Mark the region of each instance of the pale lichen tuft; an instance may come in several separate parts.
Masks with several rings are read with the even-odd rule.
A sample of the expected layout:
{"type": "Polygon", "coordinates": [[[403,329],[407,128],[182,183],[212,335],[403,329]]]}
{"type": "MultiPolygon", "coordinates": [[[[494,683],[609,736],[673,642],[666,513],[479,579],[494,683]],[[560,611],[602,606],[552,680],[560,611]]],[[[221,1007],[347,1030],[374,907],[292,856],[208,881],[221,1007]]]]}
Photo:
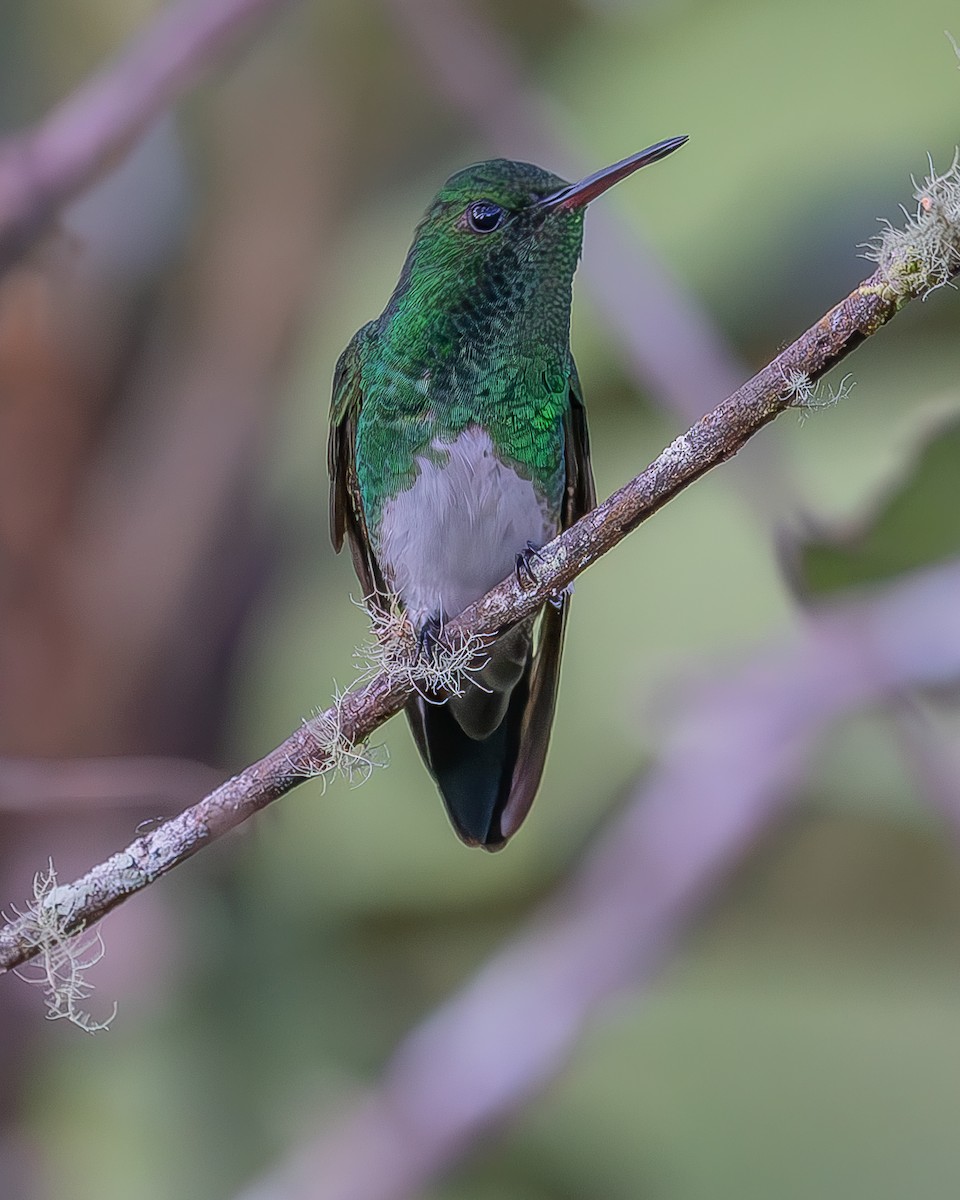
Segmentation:
{"type": "Polygon", "coordinates": [[[782,372],[787,396],[792,397],[791,404],[800,411],[801,421],[807,418],[812,411],[835,405],[847,397],[855,384],[850,373],[843,377],[837,386],[824,388],[822,381],[814,382],[808,374],[796,368],[782,372]]]}
{"type": "MultiPolygon", "coordinates": [[[[361,682],[383,672],[391,682],[403,682],[423,695],[426,691],[433,694],[460,695],[469,680],[486,665],[490,639],[474,633],[451,644],[444,639],[442,629],[437,640],[426,652],[418,643],[417,636],[408,616],[395,598],[386,611],[367,604],[362,605],[371,620],[371,638],[355,652],[361,682]]],[[[474,678],[473,686],[482,686],[474,678]]]]}
{"type": "Polygon", "coordinates": [[[38,872],[34,877],[33,900],[25,912],[13,909],[25,941],[36,953],[33,961],[15,972],[23,980],[44,989],[48,1020],[64,1019],[91,1034],[107,1029],[118,1012],[116,1002],[109,1017],[96,1021],[83,1006],[95,989],[85,975],[104,955],[104,944],[99,930],[68,931],[67,922],[71,905],[63,905],[67,889],[58,887],[56,871],[50,859],[47,871],[38,872]]]}
{"type": "Polygon", "coordinates": [[[780,371],[786,388],[785,395],[792,398],[792,404],[798,407],[806,407],[816,394],[817,386],[806,373],[798,369],[780,371]]]}
{"type": "Polygon", "coordinates": [[[387,765],[387,748],[381,745],[372,746],[365,742],[354,743],[343,730],[342,703],[346,693],[338,689],[330,709],[316,712],[303,726],[305,744],[300,753],[287,759],[290,772],[304,778],[319,778],[324,793],[331,777],[335,776],[346,779],[352,788],[359,786],[367,781],[375,769],[387,765]]]}
{"type": "Polygon", "coordinates": [[[915,213],[904,212],[906,223],[901,229],[886,221],[879,236],[865,248],[865,257],[877,263],[890,289],[900,298],[916,296],[924,297],[932,291],[947,284],[960,269],[960,153],[955,153],[950,169],[940,175],[935,172],[931,160],[929,174],[921,183],[914,182],[917,205],[915,213]]]}

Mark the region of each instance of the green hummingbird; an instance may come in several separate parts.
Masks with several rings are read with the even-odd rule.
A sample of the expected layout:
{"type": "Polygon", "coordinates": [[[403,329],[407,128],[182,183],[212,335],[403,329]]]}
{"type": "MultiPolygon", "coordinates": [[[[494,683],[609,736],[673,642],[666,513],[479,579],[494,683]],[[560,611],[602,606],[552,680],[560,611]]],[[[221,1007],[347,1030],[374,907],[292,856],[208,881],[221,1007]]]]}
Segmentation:
{"type": "MultiPolygon", "coordinates": [[[[422,653],[431,653],[444,624],[513,572],[531,579],[538,549],[596,505],[584,405],[569,338],[573,278],[581,251],[585,206],[619,180],[675,151],[688,139],[682,135],[659,143],[573,184],[529,163],[497,159],[467,167],[446,180],[417,228],[397,284],[382,314],[355,333],[335,369],[328,456],[331,485],[331,535],[338,552],[347,537],[363,592],[383,612],[397,596],[415,629],[422,653]]],[[[518,829],[531,806],[542,775],[554,712],[567,605],[566,592],[493,643],[486,664],[458,694],[427,693],[411,698],[406,711],[418,749],[438,786],[455,830],[466,843],[499,850],[518,829]]]]}

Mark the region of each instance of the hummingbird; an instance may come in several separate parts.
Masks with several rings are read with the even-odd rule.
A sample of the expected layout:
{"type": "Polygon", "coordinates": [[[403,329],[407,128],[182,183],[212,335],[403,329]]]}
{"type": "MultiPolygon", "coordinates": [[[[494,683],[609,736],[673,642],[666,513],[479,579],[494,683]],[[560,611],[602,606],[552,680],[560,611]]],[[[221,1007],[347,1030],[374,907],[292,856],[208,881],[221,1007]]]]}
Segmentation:
{"type": "MultiPolygon", "coordinates": [[[[383,613],[395,596],[410,619],[421,653],[435,653],[444,625],[514,571],[521,583],[534,579],[537,551],[596,504],[582,389],[570,348],[572,284],[581,251],[585,208],[591,201],[631,173],[672,153],[688,140],[681,136],[665,140],[573,184],[531,163],[499,159],[478,163],[453,174],[439,190],[417,228],[397,284],[381,315],[357,331],[335,366],[328,457],[331,491],[331,537],[338,552],[346,537],[365,597],[383,613]]],[[[416,745],[440,792],[453,826],[464,843],[499,850],[519,828],[533,802],[543,771],[554,713],[569,591],[493,642],[486,662],[457,693],[427,692],[413,696],[405,709],[416,745]]]]}

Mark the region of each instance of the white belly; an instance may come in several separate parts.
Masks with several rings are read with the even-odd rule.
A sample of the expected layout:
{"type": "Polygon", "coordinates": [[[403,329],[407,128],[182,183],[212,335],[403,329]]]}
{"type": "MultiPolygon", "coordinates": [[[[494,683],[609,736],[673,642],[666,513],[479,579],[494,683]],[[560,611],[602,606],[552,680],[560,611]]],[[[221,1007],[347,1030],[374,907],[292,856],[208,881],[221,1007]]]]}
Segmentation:
{"type": "Polygon", "coordinates": [[[516,557],[530,542],[539,547],[557,534],[558,521],[549,517],[531,482],[522,478],[497,458],[488,435],[475,427],[460,434],[454,442],[435,446],[449,456],[441,465],[419,457],[419,474],[413,486],[385,504],[380,530],[379,557],[387,584],[401,597],[416,628],[431,618],[452,619],[515,569],[516,557]]]}

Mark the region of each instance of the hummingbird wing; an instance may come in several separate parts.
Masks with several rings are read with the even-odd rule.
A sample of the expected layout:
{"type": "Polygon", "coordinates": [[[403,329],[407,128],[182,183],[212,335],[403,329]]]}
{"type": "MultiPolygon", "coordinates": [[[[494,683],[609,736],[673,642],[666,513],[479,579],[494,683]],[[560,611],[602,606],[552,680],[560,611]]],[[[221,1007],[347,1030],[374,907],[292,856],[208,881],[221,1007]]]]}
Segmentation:
{"type": "MultiPolygon", "coordinates": [[[[408,705],[407,714],[416,743],[439,786],[452,822],[463,841],[492,850],[500,849],[519,828],[532,805],[543,772],[554,714],[569,595],[563,594],[556,603],[544,605],[534,637],[529,626],[521,626],[499,640],[494,649],[494,657],[501,651],[509,658],[520,654],[520,675],[511,692],[502,721],[484,738],[471,737],[457,722],[453,701],[440,705],[418,696],[408,705]]],[[[590,459],[586,419],[578,375],[571,358],[568,408],[564,419],[565,487],[560,526],[567,528],[596,505],[590,459]]],[[[456,703],[470,703],[469,692],[456,703]]],[[[477,697],[483,705],[490,697],[477,697]]]]}
{"type": "Polygon", "coordinates": [[[379,608],[385,608],[387,591],[372,549],[363,509],[356,472],[356,427],[363,400],[361,384],[360,359],[361,347],[368,327],[364,327],[355,334],[337,362],[334,375],[328,447],[328,469],[330,480],[330,532],[335,551],[340,552],[345,536],[349,542],[355,570],[364,592],[364,598],[379,608]]]}
{"type": "MultiPolygon", "coordinates": [[[[548,603],[541,614],[529,679],[529,692],[522,716],[518,752],[509,792],[499,820],[500,832],[504,842],[518,830],[533,803],[543,772],[554,716],[567,614],[570,596],[564,592],[558,604],[548,603]]],[[[564,428],[566,486],[560,528],[567,529],[597,504],[592,471],[585,409],[578,374],[571,356],[570,393],[564,428]]]]}
{"type": "Polygon", "coordinates": [[[575,363],[571,355],[570,364],[570,403],[565,422],[565,453],[566,491],[561,523],[563,529],[568,528],[596,506],[596,492],[592,469],[585,408],[580,381],[575,363]]]}

